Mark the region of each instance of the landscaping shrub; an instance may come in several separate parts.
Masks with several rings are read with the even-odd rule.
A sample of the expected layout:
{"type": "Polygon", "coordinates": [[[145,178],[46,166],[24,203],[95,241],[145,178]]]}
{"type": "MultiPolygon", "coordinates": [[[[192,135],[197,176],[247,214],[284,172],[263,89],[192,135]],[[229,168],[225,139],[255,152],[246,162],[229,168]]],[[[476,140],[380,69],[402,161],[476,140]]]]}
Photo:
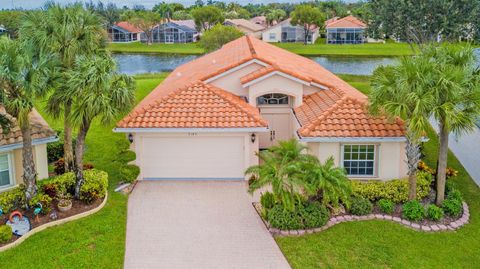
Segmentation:
{"type": "Polygon", "coordinates": [[[64,153],[64,152],[63,148],[64,144],[63,140],[59,140],[57,141],[52,143],[48,143],[47,146],[47,155],[48,163],[51,163],[56,161],[63,157],[64,153]]]}
{"type": "Polygon", "coordinates": [[[30,208],[34,208],[35,207],[40,203],[42,206],[41,214],[47,214],[51,211],[52,207],[52,197],[44,193],[38,193],[30,200],[29,204],[30,208]]]}
{"type": "Polygon", "coordinates": [[[393,213],[395,204],[390,200],[385,199],[381,199],[378,201],[378,205],[381,211],[387,214],[389,214],[393,213]]]}
{"type": "Polygon", "coordinates": [[[444,213],[442,209],[442,208],[432,204],[427,207],[427,211],[426,211],[428,219],[435,221],[437,221],[443,218],[444,213]]]}
{"type": "Polygon", "coordinates": [[[420,202],[419,202],[415,200],[413,201],[409,201],[404,204],[402,208],[403,212],[403,217],[409,220],[414,221],[419,221],[423,219],[425,215],[425,210],[420,202]]]}
{"type": "Polygon", "coordinates": [[[80,200],[86,203],[92,203],[96,200],[105,197],[107,191],[108,183],[108,175],[106,172],[94,169],[84,171],[84,177],[85,181],[82,185],[80,189],[80,200]]]}
{"type": "Polygon", "coordinates": [[[326,207],[322,205],[318,202],[313,202],[311,203],[306,203],[302,206],[299,207],[299,212],[301,217],[303,221],[303,228],[313,228],[320,227],[324,225],[328,222],[329,216],[329,212],[326,207]]]}
{"type": "Polygon", "coordinates": [[[123,151],[119,153],[117,160],[118,161],[123,163],[127,163],[132,161],[136,159],[136,153],[130,150],[123,150],[123,151]]]}
{"type": "Polygon", "coordinates": [[[123,166],[120,170],[120,175],[121,181],[130,183],[136,180],[138,176],[140,173],[140,169],[138,166],[131,164],[123,166]]]}
{"type": "Polygon", "coordinates": [[[94,169],[94,165],[91,163],[84,163],[83,165],[83,169],[85,170],[89,170],[94,169]]]}
{"type": "Polygon", "coordinates": [[[266,215],[269,222],[272,227],[284,230],[289,230],[304,229],[311,228],[320,227],[324,225],[328,222],[329,217],[329,213],[325,206],[322,205],[318,202],[303,202],[305,203],[295,205],[295,211],[289,211],[284,209],[283,205],[279,204],[275,204],[271,209],[268,209],[266,215]]]}
{"type": "Polygon", "coordinates": [[[452,190],[451,188],[447,194],[448,199],[452,199],[457,200],[461,202],[462,200],[462,196],[460,191],[454,188],[452,188],[452,190]]]}
{"type": "MultiPolygon", "coordinates": [[[[73,172],[69,172],[61,175],[42,180],[38,182],[39,188],[44,190],[44,186],[50,185],[55,187],[56,197],[60,194],[73,193],[74,191],[75,183],[76,181],[75,176],[73,172]]],[[[52,187],[47,187],[50,188],[54,188],[52,187]]],[[[44,193],[48,194],[47,192],[44,193]]]]}
{"type": "Polygon", "coordinates": [[[56,161],[55,161],[53,165],[54,167],[54,173],[57,175],[61,175],[65,173],[65,162],[63,158],[61,158],[56,161]]]}
{"type": "Polygon", "coordinates": [[[366,215],[371,213],[373,209],[373,205],[372,204],[368,199],[361,197],[352,197],[351,202],[350,208],[349,210],[351,214],[356,215],[366,215]]]}
{"type": "Polygon", "coordinates": [[[58,190],[56,185],[51,183],[47,183],[41,187],[42,192],[49,196],[49,197],[53,198],[57,197],[58,193],[58,190]]]}
{"type": "MultiPolygon", "coordinates": [[[[408,179],[398,179],[384,182],[380,181],[372,181],[366,182],[356,181],[352,181],[352,188],[354,195],[363,197],[373,201],[377,201],[381,199],[388,199],[395,203],[402,203],[408,201],[408,196],[409,186],[408,179]]],[[[422,199],[429,195],[432,177],[429,173],[423,172],[417,172],[417,199],[422,199]]]]}
{"type": "Polygon", "coordinates": [[[452,198],[447,198],[449,199],[444,200],[442,204],[442,208],[445,213],[446,214],[453,217],[458,217],[462,214],[463,210],[463,206],[461,200],[456,199],[452,198]]]}
{"type": "Polygon", "coordinates": [[[0,206],[4,214],[9,214],[8,213],[17,209],[24,208],[26,204],[25,192],[25,188],[23,184],[18,187],[4,192],[0,193],[0,206]]]}
{"type": "Polygon", "coordinates": [[[273,193],[269,192],[266,192],[262,194],[260,198],[260,202],[263,208],[266,209],[272,209],[275,204],[275,197],[273,193]]]}
{"type": "Polygon", "coordinates": [[[303,228],[302,220],[299,214],[295,211],[291,212],[284,209],[283,205],[277,203],[274,207],[267,211],[267,219],[272,227],[284,230],[292,230],[299,229],[303,228]]]}
{"type": "Polygon", "coordinates": [[[12,230],[10,226],[6,225],[1,225],[0,228],[0,243],[5,243],[11,240],[12,236],[12,230]]]}

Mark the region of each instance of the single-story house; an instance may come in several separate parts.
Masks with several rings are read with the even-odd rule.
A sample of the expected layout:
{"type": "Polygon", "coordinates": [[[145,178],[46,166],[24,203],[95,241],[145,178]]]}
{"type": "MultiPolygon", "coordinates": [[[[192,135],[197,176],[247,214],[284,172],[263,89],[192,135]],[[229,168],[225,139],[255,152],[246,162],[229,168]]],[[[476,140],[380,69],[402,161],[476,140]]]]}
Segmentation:
{"type": "Polygon", "coordinates": [[[349,14],[349,16],[342,18],[335,17],[326,21],[325,26],[327,33],[327,38],[326,43],[331,44],[361,44],[366,42],[365,29],[366,31],[367,26],[364,22],[353,16],[349,14]]]}
{"type": "MultiPolygon", "coordinates": [[[[23,146],[22,141],[22,135],[20,129],[16,123],[16,119],[5,113],[4,107],[0,107],[0,113],[10,119],[11,123],[10,129],[7,133],[1,132],[0,135],[0,192],[16,187],[18,184],[23,183],[23,179],[22,150],[23,146]]],[[[31,127],[34,161],[38,175],[38,179],[43,179],[48,177],[47,143],[57,141],[58,139],[55,133],[48,125],[38,112],[34,110],[29,116],[31,127]]]]}
{"type": "MultiPolygon", "coordinates": [[[[195,27],[195,24],[193,20],[185,20],[173,21],[160,24],[154,27],[152,35],[152,41],[155,43],[163,43],[167,44],[182,43],[187,43],[196,42],[198,38],[199,34],[195,27]]],[[[142,33],[142,41],[145,42],[147,37],[142,33]]]]}
{"type": "Polygon", "coordinates": [[[229,19],[225,20],[224,25],[228,25],[236,27],[237,29],[247,35],[251,35],[257,38],[261,38],[262,34],[262,32],[265,28],[264,26],[257,24],[251,22],[251,21],[244,19],[229,19]]]}
{"type": "Polygon", "coordinates": [[[124,22],[119,22],[112,26],[107,29],[108,35],[110,42],[131,42],[140,41],[140,36],[143,32],[142,30],[130,23],[126,21],[122,21],[124,22]]]}
{"type": "MultiPolygon", "coordinates": [[[[262,36],[262,40],[269,42],[304,42],[305,38],[304,27],[300,25],[295,26],[291,24],[291,19],[287,19],[270,27],[263,31],[262,36]]],[[[310,29],[310,33],[307,39],[307,43],[314,43],[319,36],[319,28],[315,26],[310,29]]]]}
{"type": "Polygon", "coordinates": [[[178,67],[125,117],[118,123],[114,131],[126,133],[137,156],[135,162],[141,169],[139,180],[216,180],[236,180],[245,179],[244,172],[246,168],[259,163],[257,154],[259,150],[268,148],[281,140],[297,139],[308,147],[308,151],[323,161],[333,156],[337,165],[345,168],[351,178],[387,180],[404,177],[407,172],[405,160],[405,132],[403,123],[399,120],[392,122],[383,117],[372,117],[366,112],[367,97],[347,83],[312,60],[292,53],[247,35],[226,44],[220,49],[178,67]]]}

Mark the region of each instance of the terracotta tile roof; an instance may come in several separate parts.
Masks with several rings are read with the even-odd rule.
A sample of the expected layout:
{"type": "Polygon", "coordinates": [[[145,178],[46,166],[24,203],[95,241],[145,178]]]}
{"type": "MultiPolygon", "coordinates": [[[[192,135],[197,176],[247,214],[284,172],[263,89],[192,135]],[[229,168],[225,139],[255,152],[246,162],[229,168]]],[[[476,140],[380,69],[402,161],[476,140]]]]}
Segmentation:
{"type": "Polygon", "coordinates": [[[117,126],[123,128],[141,128],[154,126],[169,127],[187,127],[238,126],[265,126],[256,108],[250,106],[240,98],[212,86],[205,81],[230,69],[254,59],[263,62],[266,66],[242,77],[241,82],[246,83],[275,71],[279,71],[311,83],[317,83],[326,87],[318,92],[305,97],[303,105],[295,109],[295,114],[302,127],[300,135],[317,136],[347,134],[350,126],[331,125],[332,130],[342,130],[346,132],[326,133],[320,127],[324,120],[339,117],[350,117],[350,119],[364,119],[365,123],[356,132],[351,131],[351,135],[403,135],[399,130],[404,128],[401,122],[377,124],[378,119],[368,116],[362,106],[368,101],[366,96],[341,79],[312,60],[292,53],[249,36],[245,36],[224,45],[218,50],[178,67],[159,85],[126,117],[117,126]],[[175,114],[170,117],[151,116],[161,104],[169,104],[169,111],[177,111],[173,108],[184,109],[185,100],[198,100],[194,95],[203,94],[203,90],[185,90],[190,89],[215,89],[217,94],[228,94],[232,100],[240,100],[234,104],[241,104],[256,121],[246,116],[243,124],[239,121],[224,121],[219,114],[215,117],[209,118],[205,124],[205,116],[198,118],[199,123],[185,119],[175,114]],[[178,92],[189,91],[191,94],[177,96],[178,92]]]}
{"type": "Polygon", "coordinates": [[[141,29],[126,21],[122,21],[115,24],[117,26],[129,32],[133,33],[137,33],[144,32],[141,29]]]}
{"type": "Polygon", "coordinates": [[[121,128],[240,128],[267,127],[267,122],[261,118],[259,111],[245,102],[242,98],[216,87],[201,82],[197,82],[190,85],[172,92],[148,106],[141,112],[132,113],[121,121],[117,126],[121,128]]]}
{"type": "Polygon", "coordinates": [[[399,120],[393,122],[389,121],[384,117],[375,117],[369,116],[366,110],[366,102],[346,96],[340,98],[336,93],[328,94],[321,92],[304,97],[304,104],[298,108],[295,109],[295,113],[302,126],[297,132],[303,137],[401,137],[405,136],[403,122],[399,120]]]}
{"type": "Polygon", "coordinates": [[[365,28],[367,27],[365,23],[354,16],[350,15],[348,16],[340,19],[336,18],[331,19],[327,21],[326,22],[326,27],[327,29],[334,28],[365,28]]]}
{"type": "Polygon", "coordinates": [[[229,22],[234,25],[237,26],[241,26],[246,28],[254,32],[261,31],[266,28],[264,26],[257,24],[245,19],[228,19],[224,22],[229,22]]]}
{"type": "MultiPolygon", "coordinates": [[[[51,129],[47,123],[40,115],[36,110],[35,110],[30,113],[29,118],[31,126],[31,133],[33,139],[38,139],[52,137],[56,135],[54,131],[51,129]]],[[[19,127],[15,118],[8,114],[5,114],[5,109],[2,107],[0,107],[0,114],[6,115],[7,119],[8,117],[12,123],[10,130],[7,134],[3,134],[3,129],[2,131],[0,127],[0,146],[3,146],[12,144],[21,143],[23,140],[20,128],[19,127]]]]}

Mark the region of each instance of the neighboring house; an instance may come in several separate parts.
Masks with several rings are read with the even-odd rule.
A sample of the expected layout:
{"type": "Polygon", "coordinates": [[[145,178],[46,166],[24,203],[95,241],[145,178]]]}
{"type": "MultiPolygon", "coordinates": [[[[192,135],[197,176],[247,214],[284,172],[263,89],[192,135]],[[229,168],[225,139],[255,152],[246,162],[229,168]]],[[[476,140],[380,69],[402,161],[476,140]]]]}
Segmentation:
{"type": "Polygon", "coordinates": [[[281,140],[297,139],[308,146],[309,152],[324,161],[333,155],[335,164],[346,168],[350,178],[377,179],[392,179],[406,176],[404,125],[401,121],[390,122],[384,117],[371,117],[366,112],[367,97],[341,79],[310,59],[297,55],[249,36],[244,36],[225,45],[220,49],[178,67],[124,118],[117,125],[114,131],[126,133],[132,142],[131,147],[136,153],[135,163],[141,168],[140,180],[201,180],[205,179],[232,180],[245,179],[244,172],[247,167],[260,163],[257,154],[259,150],[268,148],[281,140]]]}
{"type": "Polygon", "coordinates": [[[263,26],[265,29],[268,25],[267,20],[265,16],[258,16],[251,18],[250,21],[251,22],[258,25],[263,26]]]}
{"type": "MultiPolygon", "coordinates": [[[[23,182],[22,148],[23,148],[21,131],[16,123],[16,120],[7,114],[7,116],[12,122],[9,132],[5,133],[1,132],[0,135],[0,192],[14,187],[23,182]]],[[[31,127],[34,160],[39,179],[43,179],[48,177],[47,143],[54,142],[58,140],[55,133],[48,125],[38,112],[34,110],[29,116],[31,127]]],[[[5,110],[0,107],[0,113],[5,114],[5,110]]]]}
{"type": "Polygon", "coordinates": [[[0,25],[0,36],[4,34],[7,34],[8,32],[6,28],[2,25],[0,25]]]}
{"type": "Polygon", "coordinates": [[[228,25],[236,27],[239,31],[243,32],[244,34],[253,36],[257,38],[261,38],[262,34],[262,32],[265,28],[266,27],[250,22],[249,20],[241,19],[229,19],[225,20],[224,25],[228,25]]]}
{"type": "Polygon", "coordinates": [[[131,42],[140,41],[140,36],[143,31],[137,27],[129,23],[129,22],[124,21],[115,24],[107,29],[109,40],[112,42],[131,42]]]}
{"type": "Polygon", "coordinates": [[[351,15],[341,18],[335,17],[325,22],[325,26],[327,33],[327,38],[326,42],[329,44],[361,44],[367,41],[365,36],[366,24],[357,18],[351,15]]]}
{"type": "MultiPolygon", "coordinates": [[[[266,29],[262,34],[262,40],[269,42],[301,42],[303,43],[305,39],[305,35],[303,26],[298,25],[294,26],[290,23],[291,19],[288,19],[266,29]]],[[[310,30],[310,34],[307,38],[307,43],[314,43],[319,36],[319,27],[312,27],[310,30]]]]}
{"type": "MultiPolygon", "coordinates": [[[[173,21],[160,24],[155,27],[152,34],[152,41],[155,43],[164,43],[168,44],[179,43],[187,43],[196,42],[198,38],[199,33],[195,28],[195,24],[193,20],[173,21]]],[[[145,35],[142,35],[142,41],[146,41],[145,35]]]]}

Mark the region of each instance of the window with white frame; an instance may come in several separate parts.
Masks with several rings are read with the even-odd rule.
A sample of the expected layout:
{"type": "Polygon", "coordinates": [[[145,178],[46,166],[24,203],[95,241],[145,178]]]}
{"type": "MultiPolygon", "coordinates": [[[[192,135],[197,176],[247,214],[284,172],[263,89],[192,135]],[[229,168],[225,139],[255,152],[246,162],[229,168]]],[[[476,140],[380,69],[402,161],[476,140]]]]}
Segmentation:
{"type": "Polygon", "coordinates": [[[275,40],[276,38],[276,33],[269,33],[269,39],[271,40],[275,40]]]}
{"type": "Polygon", "coordinates": [[[376,149],[375,145],[353,145],[343,145],[343,166],[346,170],[348,176],[357,176],[361,177],[370,176],[374,176],[375,174],[376,149]]]}
{"type": "Polygon", "coordinates": [[[10,166],[10,159],[8,154],[0,154],[0,188],[9,186],[13,184],[12,180],[12,176],[10,166]]]}

